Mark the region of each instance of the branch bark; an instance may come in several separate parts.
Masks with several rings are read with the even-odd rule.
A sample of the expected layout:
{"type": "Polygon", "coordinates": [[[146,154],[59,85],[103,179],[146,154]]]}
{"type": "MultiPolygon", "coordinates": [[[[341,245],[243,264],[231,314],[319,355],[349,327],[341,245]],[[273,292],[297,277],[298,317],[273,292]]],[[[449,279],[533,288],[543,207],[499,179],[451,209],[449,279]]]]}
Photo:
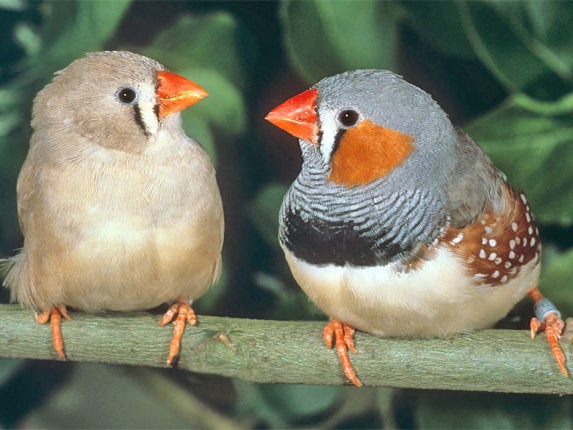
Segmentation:
{"type": "MultiPolygon", "coordinates": [[[[532,341],[526,331],[502,330],[486,330],[449,339],[384,339],[357,332],[354,340],[359,353],[351,354],[351,360],[363,384],[413,388],[534,393],[573,394],[573,379],[563,377],[553,359],[543,333],[532,341]]],[[[199,326],[186,328],[178,367],[192,371],[240,378],[248,381],[265,383],[346,384],[336,353],[326,348],[321,337],[323,323],[315,321],[278,321],[199,316],[199,326]]],[[[63,321],[62,328],[68,360],[164,367],[172,332],[169,328],[157,326],[160,315],[142,312],[95,315],[72,313],[73,321],[63,321]]],[[[43,359],[56,359],[51,343],[49,326],[39,326],[33,319],[31,312],[14,305],[0,305],[0,357],[43,359]]],[[[570,343],[564,335],[563,347],[568,358],[570,353],[570,343]]]]}

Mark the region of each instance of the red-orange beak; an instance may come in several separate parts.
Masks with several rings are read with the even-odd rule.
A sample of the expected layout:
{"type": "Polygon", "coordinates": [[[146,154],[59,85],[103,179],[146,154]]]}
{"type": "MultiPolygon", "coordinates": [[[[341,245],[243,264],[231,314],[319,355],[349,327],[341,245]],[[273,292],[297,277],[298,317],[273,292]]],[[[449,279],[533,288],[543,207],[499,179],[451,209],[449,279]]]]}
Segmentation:
{"type": "Polygon", "coordinates": [[[268,113],[265,119],[294,136],[305,140],[317,145],[318,143],[318,119],[316,111],[316,103],[318,92],[316,89],[310,89],[295,96],[278,106],[268,113]]]}
{"type": "Polygon", "coordinates": [[[207,91],[195,83],[174,73],[166,71],[157,72],[158,87],[156,93],[159,100],[159,118],[162,118],[171,113],[181,111],[194,104],[208,95],[207,91]]]}

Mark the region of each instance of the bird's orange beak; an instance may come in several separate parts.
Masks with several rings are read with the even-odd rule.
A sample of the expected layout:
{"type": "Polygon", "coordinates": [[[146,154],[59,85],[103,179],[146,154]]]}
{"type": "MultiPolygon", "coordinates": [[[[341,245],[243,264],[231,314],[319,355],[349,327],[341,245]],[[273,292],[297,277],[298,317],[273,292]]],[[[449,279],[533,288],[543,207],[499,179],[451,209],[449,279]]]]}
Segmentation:
{"type": "Polygon", "coordinates": [[[316,89],[309,89],[295,96],[281,104],[268,113],[265,119],[280,128],[294,136],[312,143],[318,145],[318,118],[316,110],[316,103],[318,92],[316,89]]]}
{"type": "Polygon", "coordinates": [[[195,83],[181,76],[171,72],[165,71],[158,71],[157,76],[158,86],[156,92],[159,102],[159,118],[162,118],[171,113],[181,111],[194,104],[208,95],[207,91],[195,83]]]}

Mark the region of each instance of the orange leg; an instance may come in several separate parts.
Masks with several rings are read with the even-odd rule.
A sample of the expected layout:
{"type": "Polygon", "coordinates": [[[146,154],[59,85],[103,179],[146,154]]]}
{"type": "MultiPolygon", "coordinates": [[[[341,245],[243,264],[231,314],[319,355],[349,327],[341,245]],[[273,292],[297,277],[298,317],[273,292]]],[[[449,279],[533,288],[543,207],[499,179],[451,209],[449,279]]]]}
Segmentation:
{"type": "Polygon", "coordinates": [[[174,327],[173,336],[171,342],[170,341],[169,353],[166,364],[171,365],[174,359],[179,353],[182,338],[185,328],[186,323],[192,325],[196,325],[197,321],[196,315],[188,302],[181,301],[174,304],[167,310],[159,324],[161,327],[173,321],[174,327]],[[173,320],[176,314],[177,318],[173,320]]]}
{"type": "Polygon", "coordinates": [[[50,310],[46,311],[39,314],[35,313],[35,320],[40,324],[45,324],[50,321],[52,336],[52,341],[54,349],[61,360],[65,360],[64,345],[61,329],[61,319],[62,315],[66,320],[71,320],[66,308],[65,305],[60,305],[50,310]]]}
{"type": "Polygon", "coordinates": [[[536,316],[531,319],[530,324],[531,337],[534,338],[538,332],[544,331],[548,340],[552,354],[559,367],[561,372],[565,376],[569,376],[565,364],[566,358],[559,343],[562,334],[565,327],[565,324],[559,312],[551,301],[543,297],[538,288],[534,287],[529,293],[530,298],[535,302],[535,312],[536,316]]]}
{"type": "Polygon", "coordinates": [[[348,325],[332,319],[323,329],[323,338],[329,348],[332,348],[333,336],[334,334],[334,345],[336,349],[343,368],[344,373],[346,376],[355,386],[360,387],[362,384],[356,375],[349,358],[348,351],[357,352],[354,346],[353,339],[354,329],[348,325]]]}

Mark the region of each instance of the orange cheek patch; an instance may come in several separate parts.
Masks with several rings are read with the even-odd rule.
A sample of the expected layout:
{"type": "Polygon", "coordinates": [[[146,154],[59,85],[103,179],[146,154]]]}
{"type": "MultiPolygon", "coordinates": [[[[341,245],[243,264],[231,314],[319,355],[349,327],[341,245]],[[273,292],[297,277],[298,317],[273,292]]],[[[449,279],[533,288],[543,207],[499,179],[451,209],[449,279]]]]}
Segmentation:
{"type": "Polygon", "coordinates": [[[379,126],[365,119],[357,126],[346,131],[342,137],[338,147],[331,158],[331,171],[328,180],[349,187],[363,185],[387,175],[390,171],[403,162],[413,150],[412,137],[406,134],[379,126]]]}

